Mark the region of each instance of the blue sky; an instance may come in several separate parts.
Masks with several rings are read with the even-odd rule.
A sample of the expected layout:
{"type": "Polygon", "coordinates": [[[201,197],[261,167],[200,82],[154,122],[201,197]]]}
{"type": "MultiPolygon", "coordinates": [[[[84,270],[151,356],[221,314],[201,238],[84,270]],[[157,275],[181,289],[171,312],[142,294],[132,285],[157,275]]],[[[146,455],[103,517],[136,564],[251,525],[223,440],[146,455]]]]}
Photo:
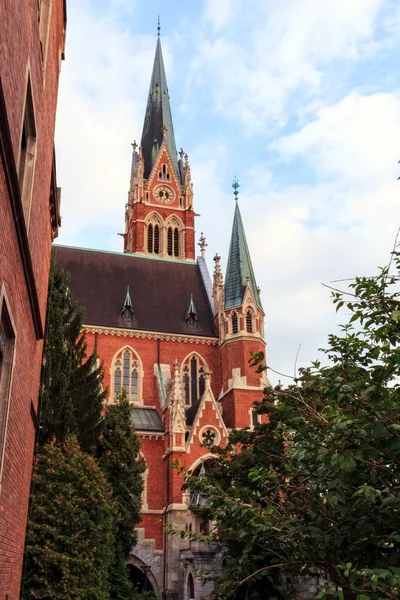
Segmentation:
{"type": "Polygon", "coordinates": [[[131,141],[140,139],[156,41],[158,13],[161,17],[162,41],[177,145],[189,153],[195,192],[195,211],[202,214],[197,223],[197,238],[203,230],[208,242],[207,255],[210,272],[215,252],[227,259],[234,204],[231,186],[234,173],[240,181],[240,206],[265,311],[269,364],[280,372],[293,374],[296,353],[301,344],[297,366],[306,366],[315,358],[338,321],[329,300],[329,291],[320,284],[375,272],[375,267],[386,263],[400,222],[400,168],[397,163],[400,158],[400,3],[396,0],[251,0],[200,0],[193,2],[126,0],[69,0],[66,57],[61,74],[56,142],[59,184],[62,188],[62,226],[59,243],[118,251],[122,249],[123,216],[129,183],[131,141]]]}

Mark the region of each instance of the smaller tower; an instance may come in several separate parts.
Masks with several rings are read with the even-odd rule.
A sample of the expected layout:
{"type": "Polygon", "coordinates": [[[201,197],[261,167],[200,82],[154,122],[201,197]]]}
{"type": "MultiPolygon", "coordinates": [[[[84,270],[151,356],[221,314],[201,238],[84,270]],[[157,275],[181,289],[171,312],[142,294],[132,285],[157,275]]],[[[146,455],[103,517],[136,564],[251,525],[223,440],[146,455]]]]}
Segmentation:
{"type": "Polygon", "coordinates": [[[238,196],[239,184],[235,176],[233,184],[235,200],[235,209],[225,282],[223,287],[218,255],[214,258],[215,264],[213,293],[216,324],[220,335],[222,370],[222,388],[220,399],[222,403],[224,419],[227,427],[245,427],[253,424],[253,403],[260,399],[265,382],[249,365],[250,353],[265,352],[264,327],[264,313],[260,298],[260,291],[256,282],[239,207],[238,196]]]}

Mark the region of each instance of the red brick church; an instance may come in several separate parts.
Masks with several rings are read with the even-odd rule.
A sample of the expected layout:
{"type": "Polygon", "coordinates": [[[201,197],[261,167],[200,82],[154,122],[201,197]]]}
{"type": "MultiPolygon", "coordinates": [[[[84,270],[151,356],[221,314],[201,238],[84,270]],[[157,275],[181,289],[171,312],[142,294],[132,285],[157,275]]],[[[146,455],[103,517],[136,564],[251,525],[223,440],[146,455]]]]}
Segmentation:
{"type": "Polygon", "coordinates": [[[94,346],[103,362],[110,403],[122,388],[126,388],[133,406],[133,422],[140,437],[147,468],[138,543],[132,550],[129,559],[132,576],[160,596],[182,600],[197,599],[209,591],[196,576],[195,567],[211,565],[213,557],[211,550],[202,544],[164,535],[164,524],[175,524],[195,532],[205,528],[199,508],[182,491],[182,478],[172,464],[176,460],[187,469],[205,469],[211,456],[202,444],[206,439],[224,444],[230,429],[251,426],[256,418],[253,407],[265,384],[248,364],[250,352],[265,351],[264,314],[247,244],[238,201],[238,183],[234,182],[235,207],[225,282],[221,271],[219,255],[214,256],[214,272],[211,280],[206,264],[204,236],[200,237],[201,256],[196,257],[194,197],[188,155],[176,149],[169,97],[160,41],[158,37],[140,147],[134,142],[128,200],[125,210],[124,248],[121,253],[57,246],[59,262],[70,272],[73,296],[86,308],[85,326],[90,351],[94,346]]]}

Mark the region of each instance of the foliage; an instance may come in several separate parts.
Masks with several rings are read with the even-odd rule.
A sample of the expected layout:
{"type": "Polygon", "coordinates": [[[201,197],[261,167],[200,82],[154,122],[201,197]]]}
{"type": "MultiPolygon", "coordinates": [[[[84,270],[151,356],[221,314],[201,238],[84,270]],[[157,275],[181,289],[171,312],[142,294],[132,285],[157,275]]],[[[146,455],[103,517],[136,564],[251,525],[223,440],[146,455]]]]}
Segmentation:
{"type": "MultiPolygon", "coordinates": [[[[268,416],[270,423],[257,425],[253,431],[232,432],[227,450],[215,449],[219,455],[209,476],[187,480],[187,485],[207,495],[207,516],[216,521],[216,529],[209,539],[216,539],[231,558],[225,577],[220,580],[214,595],[218,598],[227,597],[235,588],[237,593],[250,580],[255,587],[268,579],[274,584],[277,580],[271,576],[279,566],[285,575],[318,573],[323,579],[319,598],[371,599],[398,598],[400,594],[400,390],[399,381],[400,353],[400,307],[398,286],[400,270],[400,254],[394,251],[390,266],[380,270],[375,278],[358,277],[349,287],[349,292],[334,291],[332,297],[338,311],[343,305],[350,313],[349,323],[342,325],[340,335],[330,335],[325,352],[330,362],[327,367],[316,361],[309,369],[301,371],[299,379],[286,390],[268,390],[258,410],[268,416]]],[[[250,360],[262,372],[262,355],[256,355],[250,360]]]]}
{"type": "Polygon", "coordinates": [[[113,557],[113,527],[115,510],[110,488],[95,459],[81,451],[75,438],[69,438],[63,447],[52,443],[45,446],[34,467],[31,510],[28,525],[26,545],[26,562],[24,570],[23,600],[33,599],[58,600],[108,600],[108,566],[113,557]]]}
{"type": "Polygon", "coordinates": [[[101,431],[102,425],[101,411],[108,391],[102,389],[102,370],[98,363],[95,351],[88,356],[85,336],[81,331],[83,320],[83,312],[73,300],[69,288],[69,277],[53,257],[50,272],[46,330],[43,359],[41,396],[40,401],[41,417],[40,444],[42,445],[55,439],[62,444],[69,435],[76,435],[82,449],[87,450],[93,447],[101,431]]]}
{"type": "Polygon", "coordinates": [[[132,425],[132,407],[128,400],[126,391],[124,389],[118,396],[115,404],[108,405],[105,416],[103,433],[98,442],[96,454],[100,465],[111,487],[117,511],[117,516],[114,529],[115,543],[115,556],[110,571],[110,600],[127,600],[132,597],[133,588],[128,576],[126,561],[132,546],[136,541],[134,529],[140,519],[141,501],[141,495],[143,488],[143,480],[141,476],[145,469],[144,461],[139,458],[140,441],[132,425]]]}

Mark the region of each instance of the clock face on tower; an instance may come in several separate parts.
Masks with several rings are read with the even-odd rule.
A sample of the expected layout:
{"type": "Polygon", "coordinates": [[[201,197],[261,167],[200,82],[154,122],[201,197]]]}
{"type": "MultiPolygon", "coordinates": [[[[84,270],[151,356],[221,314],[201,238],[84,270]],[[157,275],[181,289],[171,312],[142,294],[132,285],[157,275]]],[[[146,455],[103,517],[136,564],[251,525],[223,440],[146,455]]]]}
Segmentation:
{"type": "Polygon", "coordinates": [[[168,204],[172,203],[175,197],[174,191],[168,186],[164,185],[160,185],[154,188],[153,195],[155,199],[155,200],[164,204],[168,204]]]}

